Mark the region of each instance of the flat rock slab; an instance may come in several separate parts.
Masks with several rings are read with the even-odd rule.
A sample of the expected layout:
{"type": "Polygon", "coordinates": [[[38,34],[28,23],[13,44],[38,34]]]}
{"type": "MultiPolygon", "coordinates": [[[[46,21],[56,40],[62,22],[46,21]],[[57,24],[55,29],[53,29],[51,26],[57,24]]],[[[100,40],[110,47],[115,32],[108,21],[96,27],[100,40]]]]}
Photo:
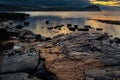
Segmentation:
{"type": "Polygon", "coordinates": [[[20,54],[16,54],[12,56],[7,56],[3,58],[0,62],[0,74],[7,74],[17,72],[26,72],[24,71],[32,72],[35,68],[37,66],[39,57],[36,55],[37,56],[33,55],[35,56],[29,56],[28,54],[18,55],[20,54]]]}
{"type": "Polygon", "coordinates": [[[100,54],[99,56],[95,57],[102,62],[105,66],[120,66],[120,54],[118,53],[119,54],[110,55],[113,53],[109,54],[108,53],[106,54],[100,54]]]}
{"type": "Polygon", "coordinates": [[[0,75],[0,80],[42,80],[35,77],[33,77],[29,78],[29,75],[26,73],[16,73],[12,74],[2,75],[0,75]]]}
{"type": "Polygon", "coordinates": [[[86,80],[120,80],[120,66],[115,66],[117,67],[106,67],[93,69],[85,72],[86,78],[86,80]]]}

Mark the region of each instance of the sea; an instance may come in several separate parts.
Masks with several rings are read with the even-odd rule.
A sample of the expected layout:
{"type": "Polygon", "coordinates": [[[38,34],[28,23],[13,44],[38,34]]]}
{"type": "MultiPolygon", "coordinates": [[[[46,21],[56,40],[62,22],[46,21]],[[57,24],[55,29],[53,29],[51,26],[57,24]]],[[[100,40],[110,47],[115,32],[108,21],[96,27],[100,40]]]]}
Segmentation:
{"type": "Polygon", "coordinates": [[[25,13],[30,14],[30,17],[25,21],[29,21],[30,22],[30,26],[28,28],[35,33],[40,34],[43,36],[49,37],[53,37],[59,34],[73,33],[67,28],[67,24],[71,24],[72,26],[77,25],[78,25],[79,28],[84,28],[85,25],[88,25],[94,28],[93,32],[96,28],[103,28],[103,31],[101,32],[108,33],[110,35],[112,35],[114,37],[119,37],[120,39],[120,12],[118,11],[109,11],[89,12],[73,11],[51,11],[53,12],[49,11],[44,11],[46,12],[38,11],[30,11],[32,12],[26,11],[28,12],[17,12],[20,13],[25,13]],[[53,29],[51,30],[47,28],[49,27],[53,27],[57,25],[62,25],[60,24],[64,25],[61,29],[57,30],[59,29],[53,29]],[[49,21],[48,25],[47,23],[46,25],[46,21],[49,21]]]}

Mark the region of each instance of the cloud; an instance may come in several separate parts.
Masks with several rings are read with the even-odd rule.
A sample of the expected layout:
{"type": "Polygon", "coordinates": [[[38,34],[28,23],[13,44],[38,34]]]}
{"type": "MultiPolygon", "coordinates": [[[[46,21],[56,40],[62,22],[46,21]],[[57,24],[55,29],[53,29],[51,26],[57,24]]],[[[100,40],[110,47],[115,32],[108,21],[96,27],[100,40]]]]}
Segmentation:
{"type": "Polygon", "coordinates": [[[0,0],[0,4],[4,4],[17,5],[21,5],[25,6],[23,5],[36,6],[64,6],[62,7],[67,6],[75,6],[75,7],[79,6],[77,7],[82,6],[89,5],[89,0],[0,0]]]}
{"type": "Polygon", "coordinates": [[[109,6],[120,6],[120,0],[88,0],[91,2],[89,3],[95,4],[99,4],[109,6]]]}

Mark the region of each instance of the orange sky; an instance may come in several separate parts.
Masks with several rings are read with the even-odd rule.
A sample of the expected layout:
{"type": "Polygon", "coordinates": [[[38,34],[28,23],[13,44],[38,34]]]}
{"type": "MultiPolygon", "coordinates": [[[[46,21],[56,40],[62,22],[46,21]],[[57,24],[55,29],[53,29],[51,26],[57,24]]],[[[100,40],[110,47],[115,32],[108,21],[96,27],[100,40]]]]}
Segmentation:
{"type": "Polygon", "coordinates": [[[120,0],[90,0],[91,3],[95,4],[99,4],[109,6],[120,6],[120,0]]]}

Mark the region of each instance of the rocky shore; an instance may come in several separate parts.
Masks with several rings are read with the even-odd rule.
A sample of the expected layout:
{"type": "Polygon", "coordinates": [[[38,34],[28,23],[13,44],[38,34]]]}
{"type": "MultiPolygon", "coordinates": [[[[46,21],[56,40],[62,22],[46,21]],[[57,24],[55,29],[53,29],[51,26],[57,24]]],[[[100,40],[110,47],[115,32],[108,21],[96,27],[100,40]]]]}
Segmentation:
{"type": "MultiPolygon", "coordinates": [[[[14,33],[11,34],[10,31],[13,31],[8,28],[4,27],[7,25],[2,25],[0,29],[0,76],[0,80],[120,80],[120,39],[118,38],[114,38],[108,34],[106,33],[95,33],[89,32],[90,26],[85,26],[88,27],[84,29],[80,29],[80,32],[74,32],[67,34],[59,35],[55,37],[51,38],[46,37],[42,36],[39,34],[35,34],[30,31],[25,31],[21,29],[16,29],[14,28],[14,33]],[[6,34],[6,36],[2,36],[1,34],[6,34]],[[16,36],[16,32],[18,33],[16,36]]],[[[28,22],[24,24],[28,25],[28,22]]],[[[102,29],[97,29],[100,30],[102,29]]]]}

